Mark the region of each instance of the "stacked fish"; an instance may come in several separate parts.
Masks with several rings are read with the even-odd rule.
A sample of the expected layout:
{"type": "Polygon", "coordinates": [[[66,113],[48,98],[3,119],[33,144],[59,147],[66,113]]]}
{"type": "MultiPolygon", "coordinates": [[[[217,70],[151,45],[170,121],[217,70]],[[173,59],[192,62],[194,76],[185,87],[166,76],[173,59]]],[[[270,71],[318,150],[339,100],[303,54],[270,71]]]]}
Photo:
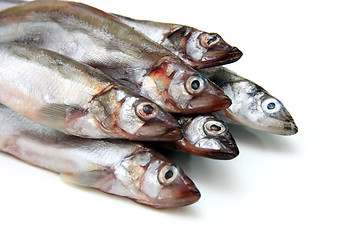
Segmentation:
{"type": "Polygon", "coordinates": [[[152,148],[136,141],[151,142],[152,146],[160,145],[167,148],[216,159],[232,159],[240,153],[224,121],[240,124],[262,131],[291,136],[298,131],[292,118],[280,101],[256,84],[221,66],[238,60],[243,55],[238,49],[229,45],[217,34],[204,32],[188,26],[136,20],[102,11],[81,3],[56,1],[42,2],[29,2],[2,2],[2,6],[15,5],[0,12],[0,104],[0,149],[31,164],[60,173],[65,180],[78,185],[97,188],[105,192],[130,198],[137,202],[158,208],[178,207],[192,204],[200,198],[200,193],[194,184],[177,165],[172,163],[152,148]]]}

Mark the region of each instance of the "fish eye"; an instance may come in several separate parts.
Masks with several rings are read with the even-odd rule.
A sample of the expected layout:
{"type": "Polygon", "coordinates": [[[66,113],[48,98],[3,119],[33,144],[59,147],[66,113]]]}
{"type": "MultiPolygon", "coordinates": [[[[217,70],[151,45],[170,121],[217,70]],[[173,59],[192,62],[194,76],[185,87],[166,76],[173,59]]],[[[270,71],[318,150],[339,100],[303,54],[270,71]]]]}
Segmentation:
{"type": "Polygon", "coordinates": [[[158,108],[152,103],[146,102],[144,102],[137,105],[136,110],[137,115],[142,119],[144,120],[148,120],[152,118],[157,114],[158,108]]]}
{"type": "Polygon", "coordinates": [[[220,37],[219,35],[214,33],[209,33],[211,34],[205,34],[201,37],[200,41],[200,45],[205,48],[208,48],[217,43],[220,41],[220,37]]]}
{"type": "Polygon", "coordinates": [[[206,83],[206,79],[200,74],[192,74],[194,75],[190,76],[186,82],[185,86],[187,91],[191,94],[196,94],[201,92],[204,88],[206,83]]]}
{"type": "Polygon", "coordinates": [[[211,135],[218,135],[224,133],[226,130],[227,132],[227,127],[222,123],[218,121],[210,120],[211,121],[207,121],[204,125],[204,130],[206,134],[211,135]]]}
{"type": "Polygon", "coordinates": [[[277,99],[273,98],[268,98],[264,100],[262,104],[262,108],[265,112],[270,114],[278,112],[281,108],[282,106],[280,102],[277,99]]]}
{"type": "Polygon", "coordinates": [[[159,182],[164,185],[172,183],[176,178],[179,172],[178,167],[174,164],[167,164],[169,165],[165,165],[159,172],[158,177],[159,182]]]}

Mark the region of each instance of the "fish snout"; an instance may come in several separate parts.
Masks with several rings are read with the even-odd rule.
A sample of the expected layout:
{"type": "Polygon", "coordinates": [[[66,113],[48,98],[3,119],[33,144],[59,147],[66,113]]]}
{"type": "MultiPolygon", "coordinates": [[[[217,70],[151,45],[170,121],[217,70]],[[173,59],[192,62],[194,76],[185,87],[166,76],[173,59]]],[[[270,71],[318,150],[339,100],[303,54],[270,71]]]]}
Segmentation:
{"type": "Polygon", "coordinates": [[[239,154],[239,150],[237,145],[235,141],[231,136],[230,138],[232,139],[226,139],[226,138],[219,140],[221,139],[216,140],[214,140],[218,142],[218,146],[220,146],[220,148],[215,150],[209,150],[205,152],[204,156],[207,157],[215,159],[224,160],[230,160],[238,156],[239,154]]]}
{"type": "Polygon", "coordinates": [[[139,129],[139,134],[144,136],[143,141],[176,141],[183,138],[183,130],[176,120],[174,121],[169,117],[165,117],[167,118],[159,118],[153,119],[148,122],[139,129]],[[147,136],[149,137],[144,137],[147,136]]]}
{"type": "Polygon", "coordinates": [[[298,132],[298,128],[293,118],[289,112],[286,109],[284,110],[285,114],[283,116],[284,121],[283,126],[283,134],[281,135],[293,135],[297,133],[298,132]]]}
{"type": "Polygon", "coordinates": [[[145,120],[144,125],[137,131],[137,135],[142,137],[141,141],[176,141],[183,138],[183,130],[176,119],[169,113],[163,109],[156,105],[157,108],[156,113],[150,118],[145,120]]]}
{"type": "Polygon", "coordinates": [[[227,160],[233,159],[239,155],[239,150],[237,145],[234,139],[231,141],[226,141],[228,142],[222,144],[223,146],[220,150],[217,155],[218,157],[218,159],[227,160]]]}
{"type": "MultiPolygon", "coordinates": [[[[227,55],[227,59],[228,63],[230,63],[234,62],[238,60],[242,57],[243,53],[236,47],[233,47],[229,53],[227,55]]],[[[224,64],[226,64],[225,62],[224,64]]]]}
{"type": "Polygon", "coordinates": [[[228,108],[232,103],[231,99],[226,95],[225,94],[220,88],[210,81],[209,82],[208,80],[207,85],[203,91],[199,94],[194,96],[193,97],[189,102],[186,111],[187,114],[192,114],[194,113],[198,114],[212,112],[222,110],[228,108]]]}
{"type": "Polygon", "coordinates": [[[298,128],[294,121],[291,121],[287,122],[284,126],[284,131],[285,129],[284,135],[293,135],[297,133],[298,132],[298,128]]]}
{"type": "Polygon", "coordinates": [[[214,67],[223,65],[235,62],[239,60],[242,56],[243,54],[237,47],[223,46],[223,48],[218,49],[211,51],[206,52],[203,57],[202,60],[192,67],[199,69],[214,67]]]}
{"type": "Polygon", "coordinates": [[[158,208],[171,208],[180,207],[192,204],[196,202],[200,199],[201,195],[200,191],[197,188],[193,182],[188,178],[187,178],[189,182],[188,182],[186,187],[182,188],[180,187],[176,189],[171,188],[167,189],[164,189],[158,196],[158,203],[153,207],[158,208]]]}

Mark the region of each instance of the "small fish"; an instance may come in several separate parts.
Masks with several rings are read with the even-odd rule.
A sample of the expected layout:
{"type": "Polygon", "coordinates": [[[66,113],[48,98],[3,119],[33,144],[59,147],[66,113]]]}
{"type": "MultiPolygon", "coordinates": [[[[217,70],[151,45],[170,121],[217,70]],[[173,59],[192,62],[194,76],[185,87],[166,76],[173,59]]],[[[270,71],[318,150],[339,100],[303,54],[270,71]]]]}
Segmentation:
{"type": "Polygon", "coordinates": [[[174,142],[161,143],[161,146],[177,151],[186,152],[192,154],[215,159],[221,159],[226,160],[235,158],[239,153],[239,151],[235,141],[224,122],[223,122],[211,114],[206,115],[192,116],[180,116],[176,117],[184,130],[184,138],[174,142]]]}
{"type": "Polygon", "coordinates": [[[124,86],[116,83],[109,77],[100,71],[89,66],[78,62],[54,52],[28,45],[18,44],[0,44],[0,102],[18,112],[31,120],[73,135],[90,138],[122,138],[153,141],[177,140],[182,138],[182,130],[177,121],[168,113],[149,100],[140,96],[124,86]]]}
{"type": "MultiPolygon", "coordinates": [[[[231,46],[224,41],[218,33],[208,33],[192,27],[177,24],[173,24],[134,19],[116,14],[112,14],[115,16],[122,22],[132,27],[137,31],[142,33],[152,40],[166,48],[179,57],[179,58],[192,67],[198,69],[212,67],[231,63],[240,59],[242,55],[241,51],[235,47],[231,46]]],[[[0,10],[13,6],[25,3],[27,1],[8,1],[0,0],[0,10]]]]}
{"type": "Polygon", "coordinates": [[[61,2],[32,2],[12,7],[0,12],[0,42],[11,42],[28,44],[54,51],[99,69],[114,79],[121,81],[125,79],[135,85],[140,95],[150,99],[169,112],[185,114],[210,112],[227,108],[231,103],[230,99],[219,88],[166,49],[122,22],[114,16],[81,3],[59,1],[61,2]]]}
{"type": "Polygon", "coordinates": [[[292,135],[297,133],[298,129],[291,115],[280,101],[271,95],[264,89],[258,85],[238,75],[232,71],[224,67],[213,67],[215,68],[203,69],[202,68],[201,73],[208,77],[212,81],[216,83],[232,100],[232,104],[228,109],[214,113],[216,116],[225,121],[240,124],[258,130],[281,135],[292,135]]]}
{"type": "Polygon", "coordinates": [[[172,163],[160,154],[142,144],[124,140],[91,140],[68,135],[32,122],[0,104],[0,150],[16,157],[30,164],[60,173],[62,178],[66,181],[77,185],[96,188],[104,192],[129,198],[137,202],[157,208],[169,208],[189,205],[199,200],[200,194],[194,183],[190,180],[178,166],[172,163]]]}
{"type": "Polygon", "coordinates": [[[208,33],[192,27],[176,24],[163,23],[144,20],[138,20],[116,14],[113,14],[117,17],[124,23],[132,27],[154,41],[163,46],[175,54],[192,67],[197,69],[206,68],[223,65],[234,62],[240,59],[243,53],[237,48],[231,46],[224,41],[218,33],[208,33]]]}

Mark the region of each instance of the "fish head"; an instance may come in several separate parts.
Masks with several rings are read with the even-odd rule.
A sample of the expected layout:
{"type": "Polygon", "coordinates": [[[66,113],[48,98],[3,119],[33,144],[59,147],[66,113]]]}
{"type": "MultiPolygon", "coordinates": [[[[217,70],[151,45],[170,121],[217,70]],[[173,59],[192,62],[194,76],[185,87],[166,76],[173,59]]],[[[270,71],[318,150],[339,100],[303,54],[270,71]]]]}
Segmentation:
{"type": "Polygon", "coordinates": [[[225,160],[235,158],[239,153],[239,151],[235,141],[225,123],[214,116],[210,114],[205,115],[201,115],[194,117],[182,117],[178,120],[182,125],[184,129],[184,138],[176,142],[178,148],[182,148],[190,153],[206,157],[225,160]]]}
{"type": "Polygon", "coordinates": [[[245,80],[227,84],[223,88],[233,101],[233,104],[224,113],[233,121],[258,130],[283,135],[292,135],[297,133],[298,129],[291,115],[282,103],[281,101],[271,95],[264,89],[251,81],[245,80]]]}
{"type": "MultiPolygon", "coordinates": [[[[180,59],[169,57],[166,58],[155,68],[148,75],[153,87],[151,91],[160,93],[157,98],[149,97],[169,112],[185,114],[200,113],[205,113],[227,108],[231,104],[231,100],[227,97],[221,89],[202,75],[190,67],[183,63],[180,59]]],[[[148,93],[147,96],[152,94],[148,93]]]]}
{"type": "Polygon", "coordinates": [[[136,133],[140,140],[145,141],[173,141],[182,137],[183,135],[182,127],[178,123],[174,117],[165,110],[160,107],[154,103],[145,98],[140,97],[133,103],[133,110],[138,118],[138,122],[143,122],[143,123],[136,133]]]}
{"type": "Polygon", "coordinates": [[[170,162],[163,156],[151,150],[146,152],[142,151],[135,154],[126,160],[121,162],[116,168],[115,173],[119,182],[122,182],[122,186],[127,186],[127,191],[132,193],[128,196],[137,202],[157,208],[170,208],[184,206],[194,203],[200,199],[200,192],[192,181],[177,165],[170,162]]]}
{"type": "MultiPolygon", "coordinates": [[[[123,91],[119,91],[115,90],[111,90],[92,101],[90,110],[95,115],[102,116],[101,125],[108,132],[114,132],[128,136],[127,138],[132,140],[149,141],[175,141],[183,137],[182,128],[174,117],[166,111],[153,102],[134,93],[131,95],[127,95],[123,91]]],[[[116,133],[112,135],[116,138],[116,133]]]]}
{"type": "Polygon", "coordinates": [[[208,33],[186,26],[182,26],[172,31],[172,32],[166,39],[164,43],[166,47],[177,53],[177,55],[191,66],[198,69],[218,66],[234,62],[240,59],[243,53],[237,48],[226,43],[220,35],[216,33],[208,33]]]}

